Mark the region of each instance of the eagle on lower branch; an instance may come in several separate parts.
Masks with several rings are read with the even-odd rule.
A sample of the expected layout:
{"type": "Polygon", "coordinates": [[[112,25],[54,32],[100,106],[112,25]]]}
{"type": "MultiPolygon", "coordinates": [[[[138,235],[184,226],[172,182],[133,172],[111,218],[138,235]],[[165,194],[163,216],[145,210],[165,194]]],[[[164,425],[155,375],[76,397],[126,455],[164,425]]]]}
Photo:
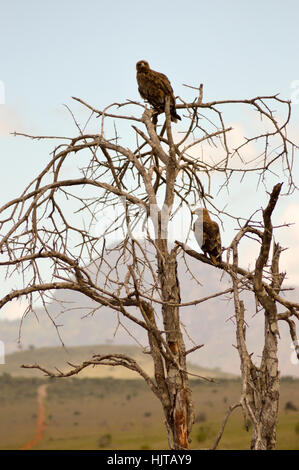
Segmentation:
{"type": "Polygon", "coordinates": [[[136,63],[138,89],[141,96],[144,100],[148,101],[151,106],[159,113],[165,112],[166,97],[170,96],[170,107],[171,121],[176,122],[182,118],[176,113],[175,99],[172,87],[169,80],[166,75],[151,69],[147,61],[142,60],[136,63]]]}
{"type": "Polygon", "coordinates": [[[205,208],[199,208],[191,213],[198,215],[198,219],[195,222],[193,228],[197,242],[203,251],[205,256],[208,254],[214,265],[216,265],[222,262],[221,250],[221,239],[219,227],[216,222],[211,220],[208,210],[205,208]]]}

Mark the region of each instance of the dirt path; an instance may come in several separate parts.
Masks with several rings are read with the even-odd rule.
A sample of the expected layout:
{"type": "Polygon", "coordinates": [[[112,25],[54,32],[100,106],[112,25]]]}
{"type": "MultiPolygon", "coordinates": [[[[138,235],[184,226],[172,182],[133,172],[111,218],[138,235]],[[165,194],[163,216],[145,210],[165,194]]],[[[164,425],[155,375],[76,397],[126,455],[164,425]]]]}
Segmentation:
{"type": "Polygon", "coordinates": [[[29,450],[33,448],[43,437],[45,426],[46,426],[45,421],[46,417],[45,408],[45,403],[47,384],[43,384],[38,387],[37,391],[38,413],[35,435],[33,439],[29,441],[23,446],[19,450],[29,450]]]}

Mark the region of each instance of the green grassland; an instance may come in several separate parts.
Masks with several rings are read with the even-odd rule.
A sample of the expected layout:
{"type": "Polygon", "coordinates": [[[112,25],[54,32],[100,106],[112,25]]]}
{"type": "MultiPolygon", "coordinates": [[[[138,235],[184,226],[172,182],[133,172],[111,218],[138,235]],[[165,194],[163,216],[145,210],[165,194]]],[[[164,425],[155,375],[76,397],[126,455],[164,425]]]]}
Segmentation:
{"type": "MultiPolygon", "coordinates": [[[[160,403],[141,380],[102,378],[86,378],[50,379],[15,377],[5,374],[0,377],[0,449],[18,449],[33,438],[37,415],[37,406],[36,397],[37,387],[42,383],[48,383],[46,402],[46,426],[43,438],[34,449],[168,449],[167,436],[163,422],[163,414],[160,403]]],[[[238,401],[240,393],[241,384],[239,379],[219,379],[218,383],[212,383],[195,380],[191,382],[195,407],[196,421],[193,428],[191,449],[207,449],[214,443],[223,419],[224,414],[230,405],[238,401]]],[[[283,379],[281,383],[281,393],[278,429],[278,449],[299,449],[299,411],[299,380],[283,379]]],[[[248,449],[250,445],[250,433],[245,430],[241,409],[236,409],[230,418],[219,446],[220,449],[248,449]]]]}

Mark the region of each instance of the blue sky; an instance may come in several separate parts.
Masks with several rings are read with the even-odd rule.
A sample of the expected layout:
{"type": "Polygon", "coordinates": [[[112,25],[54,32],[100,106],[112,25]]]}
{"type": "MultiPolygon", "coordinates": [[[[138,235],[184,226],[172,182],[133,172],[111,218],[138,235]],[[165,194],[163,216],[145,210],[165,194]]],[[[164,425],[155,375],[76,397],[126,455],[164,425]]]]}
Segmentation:
{"type": "MultiPolygon", "coordinates": [[[[299,79],[299,53],[298,24],[299,4],[294,0],[280,1],[272,0],[240,2],[234,0],[222,1],[151,1],[119,0],[101,1],[89,0],[82,2],[69,0],[45,2],[13,0],[2,4],[0,22],[1,61],[0,78],[5,84],[6,94],[5,110],[0,105],[0,127],[4,120],[11,130],[23,130],[38,134],[55,134],[74,130],[62,107],[64,103],[73,105],[71,96],[78,96],[100,108],[114,101],[123,101],[127,99],[139,99],[135,76],[135,62],[142,58],[147,59],[154,69],[164,71],[170,78],[176,94],[186,98],[191,97],[190,91],[183,87],[183,83],[197,86],[203,81],[206,100],[239,97],[250,97],[262,94],[281,93],[285,98],[290,98],[292,81],[299,79]]],[[[46,157],[42,147],[30,145],[12,137],[1,136],[0,153],[11,155],[6,160],[5,194],[0,193],[0,201],[13,191],[12,180],[17,188],[24,178],[30,178],[32,172],[43,165],[46,157]],[[20,176],[15,173],[16,165],[20,172],[20,176]]],[[[299,120],[299,106],[294,108],[294,117],[299,120]]]]}
{"type": "MultiPolygon", "coordinates": [[[[282,97],[289,99],[292,92],[291,83],[299,79],[299,40],[298,29],[299,3],[294,0],[237,1],[155,0],[148,1],[138,0],[83,1],[55,0],[48,2],[12,0],[2,3],[0,19],[1,64],[0,79],[5,84],[5,104],[0,105],[0,155],[3,169],[0,190],[0,204],[17,195],[48,161],[53,142],[33,142],[20,137],[9,136],[9,132],[17,131],[40,135],[76,135],[76,129],[62,104],[68,104],[80,115],[81,107],[72,101],[71,96],[77,96],[100,109],[115,101],[140,100],[136,84],[135,62],[145,58],[154,69],[164,72],[169,76],[176,94],[187,100],[193,96],[183,83],[195,86],[204,83],[204,100],[239,98],[248,98],[262,94],[281,93],[282,97]]],[[[299,104],[293,107],[293,130],[296,135],[299,121],[299,104]]],[[[247,188],[245,205],[254,200],[254,192],[247,188]]],[[[296,193],[290,201],[297,210],[299,201],[296,193]]],[[[241,187],[235,191],[240,194],[246,189],[241,187]]]]}
{"type": "MultiPolygon", "coordinates": [[[[260,94],[280,93],[288,99],[292,91],[290,87],[292,81],[299,79],[299,51],[298,26],[299,4],[294,0],[280,1],[272,0],[240,2],[234,0],[222,1],[151,1],[119,0],[101,1],[89,0],[82,2],[69,0],[45,2],[13,0],[2,4],[0,22],[1,62],[0,77],[6,87],[6,106],[15,119],[11,118],[11,127],[33,130],[44,134],[71,129],[70,119],[65,119],[62,103],[72,104],[71,96],[78,96],[100,108],[114,101],[123,101],[127,99],[139,99],[135,76],[135,62],[142,58],[147,59],[154,69],[164,71],[170,78],[176,94],[186,97],[191,96],[183,83],[197,86],[204,82],[206,100],[239,97],[251,97],[260,94]]],[[[18,148],[18,144],[10,137],[11,148],[5,145],[4,150],[18,148]]],[[[17,156],[13,156],[9,170],[14,168],[17,156]]],[[[19,156],[18,164],[29,159],[19,156]]],[[[8,142],[2,137],[1,148],[8,142]]],[[[295,108],[294,112],[299,120],[299,110],[295,108]]],[[[28,171],[35,169],[29,164],[28,171]]]]}
{"type": "Polygon", "coordinates": [[[299,4],[294,0],[279,1],[273,0],[242,2],[231,0],[225,2],[213,0],[209,2],[172,0],[150,2],[130,0],[125,2],[120,0],[102,1],[88,0],[83,2],[66,0],[46,2],[13,0],[2,5],[0,22],[1,54],[1,78],[6,84],[7,105],[19,107],[35,124],[53,109],[70,100],[70,96],[75,95],[102,106],[113,101],[139,98],[135,80],[135,62],[144,57],[158,70],[165,70],[170,77],[177,94],[187,94],[181,83],[196,84],[205,83],[206,99],[216,99],[279,92],[287,96],[290,92],[290,82],[298,78],[298,24],[299,4]]]}

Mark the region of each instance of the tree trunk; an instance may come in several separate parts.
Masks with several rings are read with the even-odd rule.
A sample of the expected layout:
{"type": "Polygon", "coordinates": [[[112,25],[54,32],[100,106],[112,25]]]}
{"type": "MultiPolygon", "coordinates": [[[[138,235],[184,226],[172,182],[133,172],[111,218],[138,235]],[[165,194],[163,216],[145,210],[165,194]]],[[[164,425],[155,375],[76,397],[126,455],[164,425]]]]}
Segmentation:
{"type": "Polygon", "coordinates": [[[276,448],[276,428],[278,415],[280,378],[278,369],[277,348],[277,335],[275,329],[273,332],[273,324],[266,315],[265,320],[265,343],[261,366],[259,370],[256,369],[256,380],[254,380],[255,390],[253,391],[254,399],[254,412],[256,419],[256,425],[253,421],[253,428],[251,445],[251,449],[258,450],[271,450],[276,448]]]}
{"type": "Polygon", "coordinates": [[[163,302],[162,312],[166,342],[171,355],[165,362],[166,368],[166,380],[169,396],[169,403],[165,406],[163,403],[168,428],[172,431],[173,445],[174,449],[188,449],[189,437],[194,419],[194,415],[188,378],[186,371],[186,360],[185,347],[180,326],[179,308],[168,303],[176,304],[180,303],[180,289],[177,274],[176,247],[168,254],[167,240],[156,240],[157,245],[158,269],[163,302]]]}
{"type": "Polygon", "coordinates": [[[254,365],[247,350],[245,341],[246,331],[244,319],[244,306],[242,301],[236,302],[237,334],[237,343],[241,361],[242,389],[242,405],[244,409],[249,416],[252,424],[252,429],[251,450],[268,450],[275,449],[276,443],[276,429],[278,414],[280,380],[278,368],[277,347],[277,324],[275,316],[276,309],[274,301],[271,305],[272,309],[265,313],[265,339],[260,368],[254,365]]]}

